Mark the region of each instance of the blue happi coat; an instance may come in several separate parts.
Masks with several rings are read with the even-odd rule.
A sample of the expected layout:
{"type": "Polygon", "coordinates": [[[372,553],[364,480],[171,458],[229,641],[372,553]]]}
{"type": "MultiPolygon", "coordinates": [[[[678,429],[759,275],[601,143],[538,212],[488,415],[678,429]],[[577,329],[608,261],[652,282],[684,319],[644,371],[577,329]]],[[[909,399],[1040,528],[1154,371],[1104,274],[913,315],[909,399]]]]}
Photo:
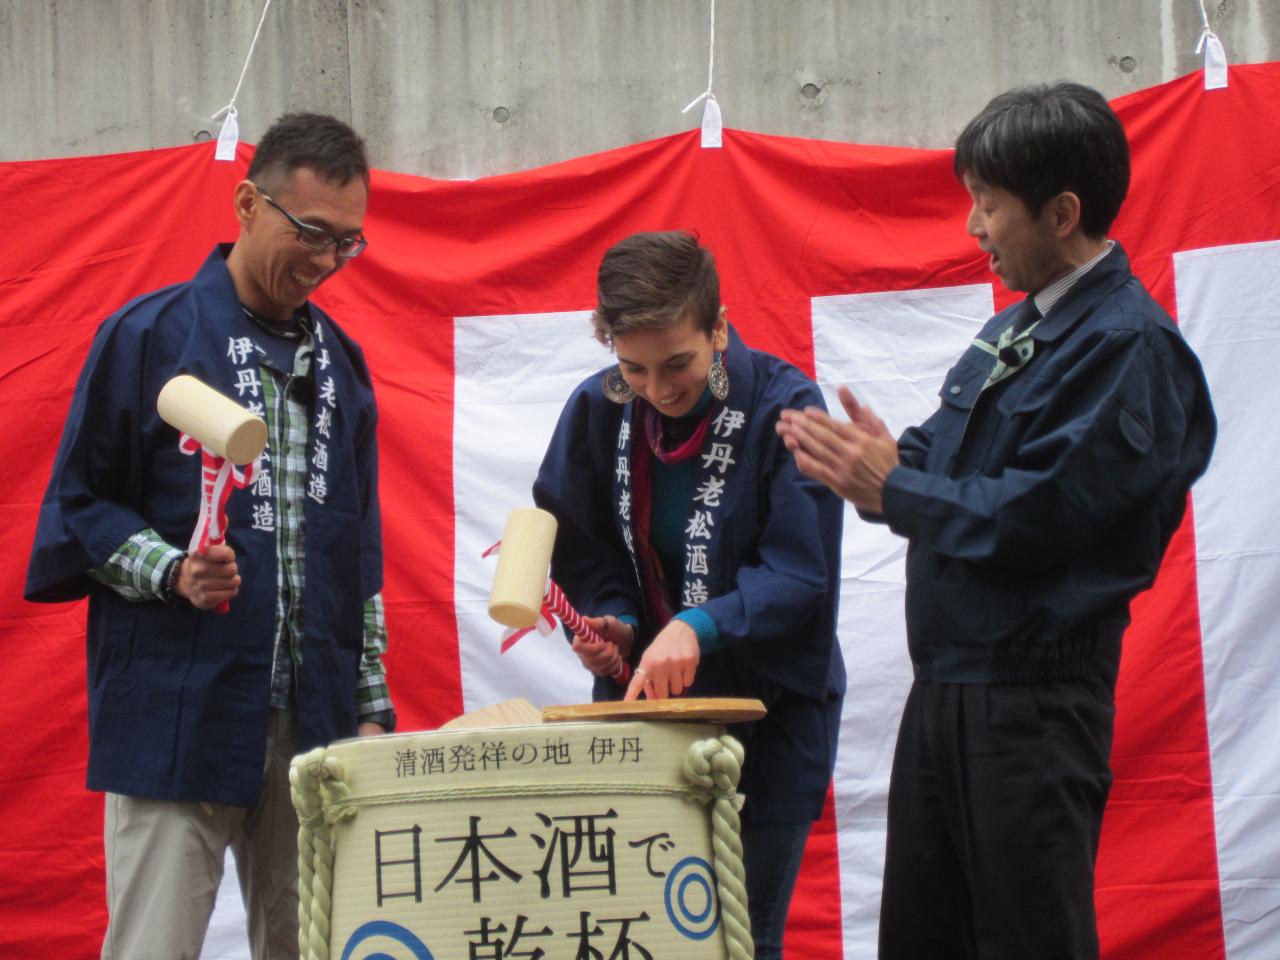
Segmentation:
{"type": "MultiPolygon", "coordinates": [[[[262,400],[256,351],[246,348],[261,332],[244,314],[225,264],[225,248],[213,252],[192,280],[145,295],[122,308],[101,325],[79,379],[40,514],[24,593],[29,600],[53,602],[89,597],[87,655],[90,740],[88,787],[137,796],[249,806],[257,802],[263,770],[277,610],[277,564],[274,501],[265,485],[234,491],[228,502],[228,543],[235,551],[242,584],[226,615],[156,602],[132,602],[86,576],[136,532],[152,526],[171,544],[185,547],[196,524],[201,482],[200,457],[180,453],[177,432],[156,414],[156,396],[170,377],[187,372],[248,407],[262,400]]],[[[285,508],[304,511],[306,604],[302,663],[296,681],[296,746],[299,751],[356,733],[356,682],[363,646],[363,602],[382,588],[381,541],[377,491],[376,406],[362,351],[320,309],[309,307],[317,331],[312,376],[306,389],[309,413],[307,494],[285,508]]]]}
{"type": "MultiPolygon", "coordinates": [[[[680,608],[698,607],[713,619],[720,637],[715,648],[702,654],[691,696],[758,696],[776,710],[761,722],[734,730],[748,743],[743,783],[750,816],[773,821],[800,821],[818,816],[834,762],[840,706],[845,688],[845,669],[835,634],[843,505],[826,487],[801,475],[774,430],[781,409],[824,404],[817,386],[792,366],[768,354],[748,349],[732,329],[725,361],[731,387],[727,400],[713,402],[710,428],[696,462],[696,478],[685,531],[686,569],[665,572],[679,592],[680,608]]],[[[603,396],[601,371],[579,384],[565,406],[535,483],[534,501],[559,519],[551,573],[574,605],[587,615],[629,615],[639,620],[638,641],[629,657],[634,667],[654,633],[636,566],[630,466],[633,442],[645,443],[633,402],[619,406],[603,396]]],[[[619,699],[625,689],[609,679],[596,678],[595,699],[619,699]]]]}

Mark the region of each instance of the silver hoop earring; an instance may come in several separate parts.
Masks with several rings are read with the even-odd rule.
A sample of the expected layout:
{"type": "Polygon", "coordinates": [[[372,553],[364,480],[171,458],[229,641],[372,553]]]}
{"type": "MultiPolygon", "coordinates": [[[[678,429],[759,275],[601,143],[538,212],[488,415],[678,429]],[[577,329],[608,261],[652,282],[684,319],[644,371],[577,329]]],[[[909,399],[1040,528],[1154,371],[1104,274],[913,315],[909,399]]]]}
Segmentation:
{"type": "Polygon", "coordinates": [[[636,393],[624,378],[619,367],[615,366],[607,371],[602,378],[602,389],[606,397],[611,401],[617,404],[625,404],[635,398],[636,393]]]}
{"type": "Polygon", "coordinates": [[[730,389],[729,377],[723,361],[723,353],[716,351],[708,375],[709,386],[713,397],[720,402],[727,399],[730,389]]]}

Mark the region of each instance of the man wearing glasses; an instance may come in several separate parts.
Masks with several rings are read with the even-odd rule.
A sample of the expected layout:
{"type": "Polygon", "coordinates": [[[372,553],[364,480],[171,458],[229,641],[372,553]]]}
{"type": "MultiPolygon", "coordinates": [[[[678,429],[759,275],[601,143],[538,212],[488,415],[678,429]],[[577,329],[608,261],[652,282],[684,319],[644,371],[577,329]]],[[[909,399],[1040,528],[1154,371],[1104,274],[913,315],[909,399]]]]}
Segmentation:
{"type": "Polygon", "coordinates": [[[101,325],[79,380],[41,512],[25,590],[29,600],[55,602],[88,596],[89,789],[105,791],[105,850],[109,920],[103,958],[198,958],[229,847],[235,855],[255,959],[297,957],[296,822],[287,771],[292,755],[343,737],[391,730],[395,721],[380,658],[385,649],[374,395],[360,348],[308,299],[321,283],[361,253],[369,174],[362,140],[333,117],[296,113],[282,118],[265,133],[233,201],[240,228],[235,244],[215,249],[191,281],[142,296],[101,325]],[[199,555],[183,551],[196,522],[201,482],[200,458],[180,453],[177,433],[155,413],[158,390],[179,372],[191,374],[265,417],[270,438],[255,481],[228,500],[228,541],[199,555]]]}

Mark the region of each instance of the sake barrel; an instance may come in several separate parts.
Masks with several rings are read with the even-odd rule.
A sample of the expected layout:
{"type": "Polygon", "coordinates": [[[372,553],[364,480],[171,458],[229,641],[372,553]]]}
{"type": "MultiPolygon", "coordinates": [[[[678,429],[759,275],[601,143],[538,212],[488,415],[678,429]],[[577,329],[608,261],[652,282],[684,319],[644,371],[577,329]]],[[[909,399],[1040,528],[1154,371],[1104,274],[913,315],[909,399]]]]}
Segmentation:
{"type": "Polygon", "coordinates": [[[712,722],[566,722],[562,723],[402,734],[344,741],[294,760],[294,800],[299,809],[303,955],[358,960],[450,960],[478,957],[618,957],[691,960],[749,956],[749,930],[737,832],[736,780],[696,775],[718,765],[722,771],[741,763],[741,747],[712,722]]]}

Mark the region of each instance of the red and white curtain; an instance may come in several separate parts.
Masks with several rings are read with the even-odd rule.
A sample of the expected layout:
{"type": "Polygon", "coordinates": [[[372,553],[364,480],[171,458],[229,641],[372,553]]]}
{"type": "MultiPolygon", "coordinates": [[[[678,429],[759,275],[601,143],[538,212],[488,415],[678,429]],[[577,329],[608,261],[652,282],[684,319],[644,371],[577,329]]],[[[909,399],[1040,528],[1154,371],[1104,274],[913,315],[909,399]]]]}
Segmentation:
{"type": "MultiPolygon", "coordinates": [[[[587,700],[588,680],[559,638],[529,637],[504,656],[483,607],[493,567],[479,554],[498,537],[508,509],[523,504],[559,408],[579,378],[610,360],[589,333],[595,269],[606,247],[636,230],[693,228],[717,256],[729,317],[750,344],[792,360],[829,391],[846,382],[898,431],[931,412],[943,373],[991,312],[1009,301],[964,228],[968,200],[951,173],[951,153],[789,139],[725,130],[723,149],[700,149],[696,131],[538,169],[474,182],[447,182],[376,171],[366,225],[370,250],[320,291],[319,300],[364,346],[378,388],[390,651],[386,663],[403,730],[432,728],[461,712],[517,695],[542,705],[587,700]]],[[[1133,189],[1114,230],[1152,294],[1176,317],[1206,366],[1220,420],[1220,443],[1154,588],[1135,602],[1120,678],[1112,792],[1098,867],[1097,901],[1106,958],[1273,960],[1280,948],[1280,481],[1280,71],[1280,64],[1233,67],[1228,89],[1205,91],[1199,73],[1114,102],[1133,144],[1133,189]]],[[[0,446],[14,471],[0,494],[0,825],[0,956],[95,957],[105,920],[99,796],[85,792],[84,605],[32,606],[19,599],[34,523],[75,377],[99,320],[134,295],[190,277],[215,241],[235,239],[230,195],[252,152],[242,145],[236,163],[215,163],[211,144],[125,155],[0,164],[0,219],[8,228],[0,267],[0,446]]],[[[909,673],[902,618],[904,541],[846,515],[840,629],[850,679],[831,801],[810,842],[787,933],[789,957],[874,957],[888,769],[909,673]]],[[[233,897],[218,908],[207,956],[245,956],[233,897]]]]}

